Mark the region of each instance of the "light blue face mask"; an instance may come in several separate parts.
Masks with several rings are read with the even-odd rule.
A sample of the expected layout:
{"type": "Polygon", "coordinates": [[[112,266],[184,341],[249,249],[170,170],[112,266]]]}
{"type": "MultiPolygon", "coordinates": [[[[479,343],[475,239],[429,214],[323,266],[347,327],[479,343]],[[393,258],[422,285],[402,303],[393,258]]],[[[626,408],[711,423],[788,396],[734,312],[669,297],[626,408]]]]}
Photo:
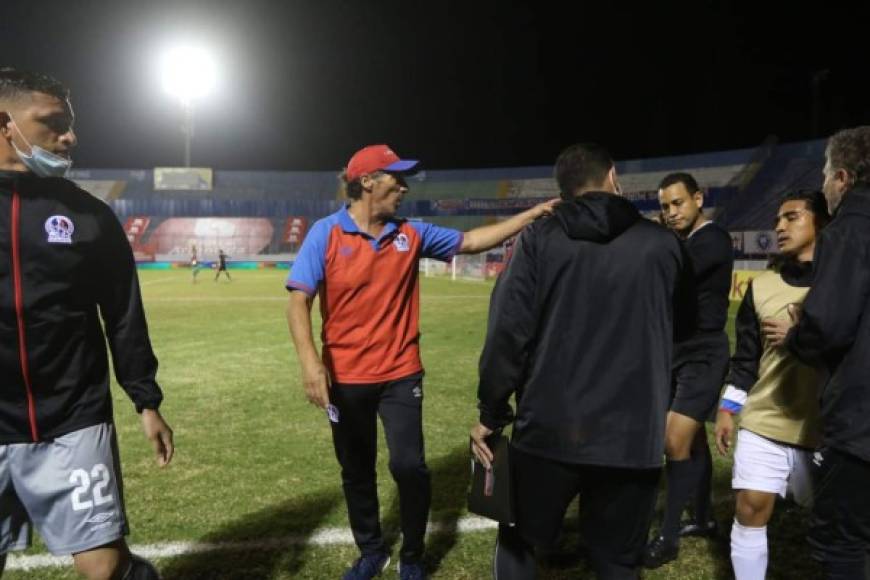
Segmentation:
{"type": "Polygon", "coordinates": [[[50,152],[38,146],[31,145],[15,123],[14,119],[11,120],[15,124],[16,130],[24,141],[29,147],[31,151],[29,155],[21,151],[12,141],[12,145],[23,164],[34,173],[41,177],[64,177],[72,165],[72,160],[50,152]]]}

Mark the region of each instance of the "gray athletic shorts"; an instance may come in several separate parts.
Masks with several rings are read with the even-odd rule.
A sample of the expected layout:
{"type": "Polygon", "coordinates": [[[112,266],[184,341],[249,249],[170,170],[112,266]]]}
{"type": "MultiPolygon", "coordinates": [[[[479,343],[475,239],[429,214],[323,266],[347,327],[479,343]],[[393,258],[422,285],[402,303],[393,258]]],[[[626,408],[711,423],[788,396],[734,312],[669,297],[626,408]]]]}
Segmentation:
{"type": "Polygon", "coordinates": [[[112,542],[126,535],[128,530],[122,494],[123,489],[114,428],[112,424],[104,423],[74,431],[47,442],[0,445],[0,553],[28,548],[30,541],[32,523],[51,552],[56,555],[71,554],[95,548],[112,542]]]}

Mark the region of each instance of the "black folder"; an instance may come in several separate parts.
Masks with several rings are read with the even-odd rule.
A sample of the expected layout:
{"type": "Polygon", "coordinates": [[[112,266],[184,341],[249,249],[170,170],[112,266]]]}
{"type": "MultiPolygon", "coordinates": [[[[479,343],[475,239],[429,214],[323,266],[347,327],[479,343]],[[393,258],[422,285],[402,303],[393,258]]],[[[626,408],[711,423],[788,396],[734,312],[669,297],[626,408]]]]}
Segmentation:
{"type": "Polygon", "coordinates": [[[472,458],[472,469],[471,488],[468,494],[468,510],[473,513],[499,522],[508,525],[513,525],[515,521],[513,490],[510,459],[509,441],[506,436],[494,433],[485,439],[494,456],[490,469],[485,468],[482,464],[472,458]]]}

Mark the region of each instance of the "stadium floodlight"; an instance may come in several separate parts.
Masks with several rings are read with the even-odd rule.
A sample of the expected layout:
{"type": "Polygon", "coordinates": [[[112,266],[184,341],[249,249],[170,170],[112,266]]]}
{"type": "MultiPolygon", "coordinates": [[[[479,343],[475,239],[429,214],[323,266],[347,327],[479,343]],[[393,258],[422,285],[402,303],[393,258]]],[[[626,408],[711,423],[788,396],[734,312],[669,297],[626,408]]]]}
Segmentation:
{"type": "Polygon", "coordinates": [[[182,129],[185,137],[184,167],[190,167],[190,158],[191,142],[193,135],[193,109],[195,100],[203,97],[213,90],[216,83],[216,68],[215,61],[207,51],[200,47],[180,46],[166,52],[162,65],[162,83],[166,92],[179,99],[184,110],[184,120],[182,129]]]}

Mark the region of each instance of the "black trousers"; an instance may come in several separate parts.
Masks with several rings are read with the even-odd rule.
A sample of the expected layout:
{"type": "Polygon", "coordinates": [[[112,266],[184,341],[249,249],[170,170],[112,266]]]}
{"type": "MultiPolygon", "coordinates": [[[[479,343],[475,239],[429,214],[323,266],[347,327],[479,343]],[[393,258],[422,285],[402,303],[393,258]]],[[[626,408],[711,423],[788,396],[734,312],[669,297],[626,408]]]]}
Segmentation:
{"type": "Polygon", "coordinates": [[[430,473],[425,463],[422,423],[423,373],[379,384],[351,385],[333,384],[330,390],[330,399],[338,414],[330,417],[336,456],[340,464],[343,486],[352,532],[357,546],[364,555],[385,550],[380,522],[376,478],[377,432],[377,415],[381,418],[389,452],[389,469],[398,487],[400,502],[400,515],[403,538],[400,559],[405,562],[416,562],[422,558],[426,528],[431,501],[430,473]]]}
{"type": "Polygon", "coordinates": [[[870,463],[849,454],[827,447],[819,450],[814,457],[813,477],[815,497],[810,522],[809,540],[813,557],[823,564],[826,577],[831,580],[863,580],[867,577],[867,559],[870,552],[870,463]]]}
{"type": "Polygon", "coordinates": [[[515,486],[516,530],[501,530],[495,558],[495,575],[501,579],[534,578],[534,562],[528,551],[534,548],[546,551],[556,545],[567,508],[576,495],[580,494],[580,528],[590,562],[598,578],[638,578],[637,569],[646,543],[654,509],[661,469],[630,469],[565,463],[537,456],[512,448],[512,469],[515,486]]]}

